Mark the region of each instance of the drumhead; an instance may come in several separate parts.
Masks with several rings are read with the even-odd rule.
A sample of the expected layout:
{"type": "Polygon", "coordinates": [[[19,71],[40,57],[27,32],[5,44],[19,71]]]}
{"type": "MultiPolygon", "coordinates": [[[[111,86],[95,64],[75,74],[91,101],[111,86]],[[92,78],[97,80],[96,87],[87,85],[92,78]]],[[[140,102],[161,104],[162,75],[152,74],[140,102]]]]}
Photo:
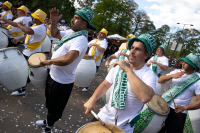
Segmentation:
{"type": "Polygon", "coordinates": [[[83,59],[94,59],[94,57],[86,54],[83,56],[83,59]]]}
{"type": "Polygon", "coordinates": [[[109,129],[107,129],[107,128],[100,124],[102,123],[98,122],[92,122],[90,123],[89,123],[85,125],[84,125],[79,129],[78,130],[76,133],[111,133],[111,131],[109,130],[110,128],[112,130],[112,132],[117,133],[123,133],[125,132],[118,127],[114,125],[109,123],[105,123],[108,128],[109,128],[109,129]]]}
{"type": "Polygon", "coordinates": [[[151,110],[152,111],[158,114],[163,115],[168,115],[169,111],[169,106],[168,105],[163,98],[156,94],[155,94],[151,100],[149,100],[151,101],[147,103],[147,105],[151,110]]]}
{"type": "Polygon", "coordinates": [[[28,59],[28,64],[33,67],[40,67],[40,62],[43,61],[44,61],[48,58],[47,57],[44,53],[35,53],[31,55],[28,59]],[[41,58],[41,61],[40,60],[41,58]]]}

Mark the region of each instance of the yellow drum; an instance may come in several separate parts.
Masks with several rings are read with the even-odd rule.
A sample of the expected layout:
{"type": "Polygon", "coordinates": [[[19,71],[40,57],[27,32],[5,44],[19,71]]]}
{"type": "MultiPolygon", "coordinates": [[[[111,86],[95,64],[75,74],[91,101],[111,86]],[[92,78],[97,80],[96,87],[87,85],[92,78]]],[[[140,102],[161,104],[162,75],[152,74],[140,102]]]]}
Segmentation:
{"type": "Polygon", "coordinates": [[[33,85],[34,84],[36,86],[45,86],[46,84],[47,74],[47,70],[43,67],[40,66],[40,62],[43,61],[47,60],[47,56],[43,53],[35,53],[31,55],[28,59],[28,63],[30,68],[29,69],[29,77],[33,85]]]}
{"type": "Polygon", "coordinates": [[[118,127],[114,125],[109,123],[105,123],[106,125],[109,129],[108,129],[100,124],[100,122],[93,122],[86,124],[79,128],[77,132],[76,130],[76,133],[111,133],[110,129],[111,130],[112,130],[113,133],[125,133],[123,130],[118,127]]]}

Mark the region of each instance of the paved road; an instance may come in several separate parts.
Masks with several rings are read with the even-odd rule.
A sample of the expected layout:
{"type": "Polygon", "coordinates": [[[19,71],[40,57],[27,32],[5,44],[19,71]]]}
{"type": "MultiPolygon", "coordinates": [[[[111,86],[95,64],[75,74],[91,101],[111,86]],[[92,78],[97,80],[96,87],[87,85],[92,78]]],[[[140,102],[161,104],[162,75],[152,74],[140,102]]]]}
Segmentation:
{"type": "MultiPolygon", "coordinates": [[[[25,96],[11,96],[11,91],[6,90],[3,86],[0,85],[0,133],[29,133],[42,132],[43,129],[36,126],[35,121],[46,118],[46,114],[47,110],[45,107],[45,101],[44,88],[38,88],[34,86],[30,83],[27,87],[27,92],[25,96]]],[[[70,132],[75,133],[79,127],[85,124],[90,122],[93,117],[89,117],[84,114],[84,109],[81,101],[85,101],[89,99],[98,85],[105,79],[107,72],[104,67],[104,62],[100,65],[99,71],[96,75],[90,87],[90,92],[81,92],[82,88],[74,86],[69,100],[61,119],[55,123],[55,127],[54,132],[70,132]]],[[[102,99],[97,101],[95,112],[98,113],[99,109],[103,107],[104,103],[102,99]]],[[[170,81],[162,85],[162,94],[170,86],[170,81]]],[[[163,73],[163,75],[171,71],[169,70],[163,73]]]]}

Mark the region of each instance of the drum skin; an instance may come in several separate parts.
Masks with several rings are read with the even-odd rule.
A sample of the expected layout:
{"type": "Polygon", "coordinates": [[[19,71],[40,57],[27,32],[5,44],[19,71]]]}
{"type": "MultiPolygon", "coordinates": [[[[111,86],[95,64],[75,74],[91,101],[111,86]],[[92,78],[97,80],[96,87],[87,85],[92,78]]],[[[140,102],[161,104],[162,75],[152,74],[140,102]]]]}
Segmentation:
{"type": "Polygon", "coordinates": [[[8,35],[8,30],[6,28],[0,27],[0,37],[1,39],[0,39],[0,49],[5,48],[8,46],[8,37],[5,34],[7,34],[8,35]],[[4,32],[3,34],[2,31],[4,32]],[[5,33],[5,34],[4,34],[5,33]]]}
{"type": "Polygon", "coordinates": [[[112,59],[109,64],[109,68],[108,66],[107,71],[108,72],[112,69],[113,65],[117,60],[118,62],[118,59],[112,59]]]}
{"type": "Polygon", "coordinates": [[[47,35],[44,41],[41,45],[42,45],[41,48],[41,52],[50,52],[51,48],[51,41],[49,37],[47,35]]]}
{"type": "Polygon", "coordinates": [[[75,81],[76,86],[81,87],[89,87],[95,76],[96,72],[96,65],[94,59],[90,58],[92,59],[85,59],[83,58],[78,65],[76,71],[75,70],[76,74],[75,81]]]}
{"type": "Polygon", "coordinates": [[[0,49],[0,84],[2,84],[6,89],[11,90],[15,90],[20,88],[26,86],[26,84],[28,76],[28,66],[27,62],[25,58],[21,52],[15,48],[9,47],[11,48],[6,48],[0,49]],[[5,56],[4,54],[5,52],[5,56]]]}
{"type": "MultiPolygon", "coordinates": [[[[91,122],[89,123],[88,123],[79,128],[76,132],[77,133],[111,133],[111,131],[110,131],[105,127],[100,124],[100,122],[91,122]]],[[[114,125],[109,123],[105,123],[105,124],[108,128],[112,130],[113,133],[125,133],[123,130],[118,127],[114,125]]]]}
{"type": "Polygon", "coordinates": [[[161,91],[162,87],[160,83],[158,83],[157,79],[158,81],[158,77],[156,76],[157,77],[156,84],[156,88],[155,93],[160,96],[161,96],[161,91]]]}

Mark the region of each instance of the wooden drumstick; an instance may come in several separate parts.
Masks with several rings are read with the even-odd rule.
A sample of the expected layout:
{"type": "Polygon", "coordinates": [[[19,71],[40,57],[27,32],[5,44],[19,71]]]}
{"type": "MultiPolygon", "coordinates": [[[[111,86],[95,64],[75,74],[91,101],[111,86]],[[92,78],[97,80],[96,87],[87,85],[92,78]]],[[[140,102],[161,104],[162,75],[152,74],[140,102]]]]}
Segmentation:
{"type": "Polygon", "coordinates": [[[172,92],[170,92],[172,100],[173,100],[174,106],[175,108],[176,106],[176,105],[173,97],[171,93],[172,92]]]}
{"type": "Polygon", "coordinates": [[[10,37],[2,31],[3,35],[4,33],[9,39],[10,37]]]}

